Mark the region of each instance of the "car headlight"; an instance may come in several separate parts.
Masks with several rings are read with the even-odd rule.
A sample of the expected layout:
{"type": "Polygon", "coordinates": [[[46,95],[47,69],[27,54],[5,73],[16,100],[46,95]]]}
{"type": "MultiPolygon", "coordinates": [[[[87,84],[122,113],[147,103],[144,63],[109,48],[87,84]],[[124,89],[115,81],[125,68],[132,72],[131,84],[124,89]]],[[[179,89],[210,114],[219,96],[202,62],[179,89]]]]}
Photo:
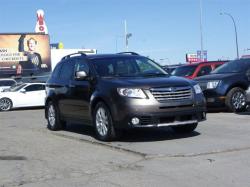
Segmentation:
{"type": "Polygon", "coordinates": [[[194,84],[194,89],[196,94],[198,94],[202,93],[202,90],[198,84],[196,84],[195,86],[194,84]]]}
{"type": "Polygon", "coordinates": [[[119,95],[121,96],[133,98],[139,98],[143,99],[147,98],[145,94],[142,90],[143,89],[135,88],[118,88],[117,90],[119,95]]]}
{"type": "Polygon", "coordinates": [[[220,81],[216,80],[218,81],[209,81],[207,84],[207,89],[215,89],[218,85],[220,81]]]}

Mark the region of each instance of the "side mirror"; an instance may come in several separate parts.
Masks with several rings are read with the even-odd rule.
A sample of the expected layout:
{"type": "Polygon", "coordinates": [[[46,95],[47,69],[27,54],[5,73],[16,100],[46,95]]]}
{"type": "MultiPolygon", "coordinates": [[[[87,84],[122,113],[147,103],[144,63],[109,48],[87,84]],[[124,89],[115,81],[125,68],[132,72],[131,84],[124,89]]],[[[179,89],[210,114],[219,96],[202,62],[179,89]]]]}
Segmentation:
{"type": "Polygon", "coordinates": [[[86,72],[84,71],[79,71],[75,73],[77,74],[75,76],[76,80],[83,80],[88,76],[86,72]]]}
{"type": "Polygon", "coordinates": [[[26,90],[24,88],[19,91],[22,93],[26,93],[26,90]]]}

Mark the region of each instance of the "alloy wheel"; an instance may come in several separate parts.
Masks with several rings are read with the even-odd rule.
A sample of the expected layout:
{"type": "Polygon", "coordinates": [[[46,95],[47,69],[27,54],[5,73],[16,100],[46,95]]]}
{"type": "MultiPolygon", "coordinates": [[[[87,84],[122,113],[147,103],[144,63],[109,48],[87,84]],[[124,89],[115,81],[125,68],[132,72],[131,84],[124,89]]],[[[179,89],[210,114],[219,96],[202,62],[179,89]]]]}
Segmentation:
{"type": "Polygon", "coordinates": [[[241,92],[237,92],[233,95],[232,99],[232,103],[236,110],[237,108],[237,110],[243,108],[246,104],[246,100],[245,95],[241,92]]]}
{"type": "Polygon", "coordinates": [[[56,115],[54,106],[51,104],[50,106],[49,104],[48,113],[48,119],[50,126],[54,127],[55,125],[56,119],[56,115]]]}
{"type": "Polygon", "coordinates": [[[108,115],[104,108],[100,107],[100,109],[99,107],[96,113],[96,126],[98,133],[102,136],[106,136],[108,132],[108,125],[109,121],[108,119],[108,115]]]}
{"type": "Polygon", "coordinates": [[[0,100],[0,110],[5,111],[7,111],[11,109],[12,104],[10,100],[6,98],[4,98],[0,100]]]}

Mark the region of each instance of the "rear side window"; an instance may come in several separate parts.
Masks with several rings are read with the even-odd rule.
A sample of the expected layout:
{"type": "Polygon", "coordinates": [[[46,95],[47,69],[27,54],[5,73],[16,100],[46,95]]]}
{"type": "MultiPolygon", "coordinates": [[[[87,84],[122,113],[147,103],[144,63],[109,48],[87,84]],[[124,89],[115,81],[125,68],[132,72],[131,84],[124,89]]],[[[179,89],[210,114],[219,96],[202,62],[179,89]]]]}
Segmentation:
{"type": "Polygon", "coordinates": [[[205,66],[201,67],[201,68],[198,73],[197,75],[198,77],[201,76],[209,74],[212,70],[211,66],[205,66]]]}
{"type": "Polygon", "coordinates": [[[55,69],[54,69],[52,74],[52,78],[58,78],[59,77],[62,65],[62,63],[60,63],[56,65],[55,69]]]}
{"type": "Polygon", "coordinates": [[[15,81],[7,80],[3,80],[5,81],[0,81],[0,86],[11,86],[15,84],[15,81]]]}
{"type": "Polygon", "coordinates": [[[74,68],[74,61],[71,59],[68,60],[63,62],[62,67],[60,73],[60,79],[66,81],[70,80],[72,77],[73,72],[74,68]]]}
{"type": "Polygon", "coordinates": [[[31,85],[26,87],[25,90],[28,92],[34,91],[38,91],[45,90],[45,85],[39,84],[34,84],[36,85],[31,85]]]}

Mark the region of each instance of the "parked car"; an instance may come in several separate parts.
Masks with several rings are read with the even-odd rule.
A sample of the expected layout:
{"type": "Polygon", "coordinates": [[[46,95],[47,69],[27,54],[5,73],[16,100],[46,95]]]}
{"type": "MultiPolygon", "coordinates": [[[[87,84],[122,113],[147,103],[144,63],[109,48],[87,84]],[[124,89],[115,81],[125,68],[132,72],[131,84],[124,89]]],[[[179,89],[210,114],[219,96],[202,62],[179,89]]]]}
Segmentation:
{"type": "Polygon", "coordinates": [[[8,90],[4,92],[0,92],[0,111],[8,111],[15,108],[28,107],[33,107],[44,106],[45,96],[46,96],[45,91],[45,83],[25,83],[20,85],[19,85],[8,90]]]}
{"type": "Polygon", "coordinates": [[[172,74],[172,73],[175,69],[184,65],[185,64],[176,64],[172,65],[166,65],[161,67],[167,72],[167,73],[172,74]]]}
{"type": "Polygon", "coordinates": [[[92,55],[87,56],[80,53],[66,56],[58,63],[46,85],[46,91],[47,95],[46,99],[45,116],[48,122],[48,128],[51,130],[59,130],[65,127],[67,121],[82,123],[94,126],[98,140],[107,141],[115,139],[123,129],[130,128],[148,128],[170,126],[177,132],[190,132],[195,129],[199,121],[205,120],[206,114],[205,99],[199,86],[193,81],[177,77],[171,77],[158,65],[151,60],[147,58],[134,53],[128,54],[92,55]]]}
{"type": "Polygon", "coordinates": [[[222,107],[226,106],[229,110],[235,112],[239,112],[245,110],[246,106],[246,98],[245,93],[250,83],[250,59],[238,59],[240,60],[235,60],[224,64],[212,72],[208,75],[200,77],[195,79],[201,87],[206,98],[208,107],[222,107]]]}
{"type": "Polygon", "coordinates": [[[190,64],[178,67],[172,72],[172,75],[177,76],[179,76],[184,77],[189,79],[193,79],[197,77],[203,76],[208,74],[212,71],[226,62],[228,61],[207,61],[209,62],[204,62],[192,64],[190,64]]]}
{"type": "Polygon", "coordinates": [[[1,92],[5,89],[9,88],[17,83],[16,82],[14,79],[0,79],[0,92],[1,92]]]}

